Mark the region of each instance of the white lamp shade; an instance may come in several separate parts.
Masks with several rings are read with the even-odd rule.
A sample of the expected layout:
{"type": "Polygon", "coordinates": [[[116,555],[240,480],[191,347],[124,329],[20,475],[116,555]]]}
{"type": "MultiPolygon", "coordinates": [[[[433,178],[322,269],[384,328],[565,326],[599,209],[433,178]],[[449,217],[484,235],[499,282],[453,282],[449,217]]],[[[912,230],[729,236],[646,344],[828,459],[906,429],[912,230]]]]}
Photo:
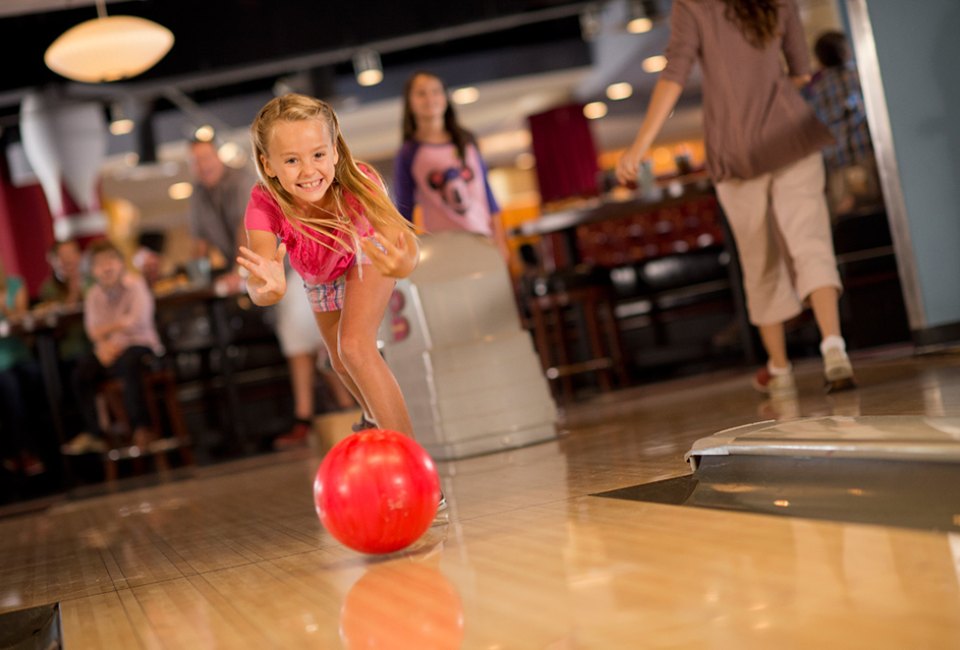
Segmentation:
{"type": "Polygon", "coordinates": [[[165,56],[175,41],[171,31],[156,23],[142,18],[130,16],[108,16],[87,21],[69,29],[53,42],[45,53],[44,60],[48,67],[59,74],[76,81],[92,83],[115,81],[136,76],[151,68],[165,56]]]}
{"type": "Polygon", "coordinates": [[[39,179],[52,214],[57,221],[66,215],[62,192],[62,183],[82,212],[93,213],[99,205],[98,180],[107,150],[107,130],[101,105],[93,102],[67,104],[37,92],[26,94],[21,105],[20,128],[25,153],[39,179]]]}
{"type": "Polygon", "coordinates": [[[20,112],[20,129],[24,152],[40,183],[52,214],[55,219],[63,216],[64,210],[61,189],[61,169],[59,164],[57,142],[52,113],[48,111],[43,96],[35,92],[29,92],[22,101],[20,112]]]}

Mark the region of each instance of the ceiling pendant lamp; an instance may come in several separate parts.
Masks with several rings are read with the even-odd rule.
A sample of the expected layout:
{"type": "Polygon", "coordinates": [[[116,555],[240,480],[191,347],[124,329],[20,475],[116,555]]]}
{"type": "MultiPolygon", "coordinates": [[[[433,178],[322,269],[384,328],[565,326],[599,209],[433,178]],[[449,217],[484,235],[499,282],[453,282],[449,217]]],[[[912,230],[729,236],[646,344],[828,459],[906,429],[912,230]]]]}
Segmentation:
{"type": "Polygon", "coordinates": [[[49,68],[60,75],[79,82],[96,83],[116,81],[134,77],[151,68],[165,56],[174,43],[174,34],[168,29],[147,19],[131,16],[107,16],[103,0],[96,0],[98,17],[80,24],[66,31],[52,43],[45,53],[44,60],[49,68]]]}
{"type": "Polygon", "coordinates": [[[362,86],[371,86],[379,84],[383,79],[383,70],[379,54],[375,50],[365,49],[357,52],[353,58],[353,63],[357,82],[362,86]]]}

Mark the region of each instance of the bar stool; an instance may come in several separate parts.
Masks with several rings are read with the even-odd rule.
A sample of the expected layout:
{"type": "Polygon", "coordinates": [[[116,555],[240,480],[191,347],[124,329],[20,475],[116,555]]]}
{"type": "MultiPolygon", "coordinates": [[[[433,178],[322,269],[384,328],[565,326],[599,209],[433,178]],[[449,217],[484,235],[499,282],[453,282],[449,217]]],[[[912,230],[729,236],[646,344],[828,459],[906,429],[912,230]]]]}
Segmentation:
{"type": "Polygon", "coordinates": [[[136,472],[143,472],[143,459],[145,455],[152,455],[158,469],[168,469],[167,452],[179,451],[181,462],[185,465],[191,465],[195,462],[192,447],[192,441],[184,421],[176,390],[176,376],[167,359],[162,357],[153,359],[144,365],[141,374],[145,400],[153,430],[159,434],[163,433],[164,419],[172,435],[168,438],[161,437],[151,442],[147,449],[141,449],[135,445],[130,419],[123,402],[123,382],[116,378],[107,379],[99,386],[99,394],[104,400],[110,423],[105,429],[115,442],[103,455],[104,470],[107,481],[111,481],[117,478],[119,462],[132,459],[136,472]]]}
{"type": "Polygon", "coordinates": [[[609,284],[587,284],[583,286],[560,287],[528,298],[535,343],[546,375],[558,401],[568,402],[575,396],[572,376],[582,373],[595,373],[603,391],[613,390],[616,379],[620,386],[629,385],[629,379],[625,369],[622,342],[614,311],[615,294],[609,284]]]}

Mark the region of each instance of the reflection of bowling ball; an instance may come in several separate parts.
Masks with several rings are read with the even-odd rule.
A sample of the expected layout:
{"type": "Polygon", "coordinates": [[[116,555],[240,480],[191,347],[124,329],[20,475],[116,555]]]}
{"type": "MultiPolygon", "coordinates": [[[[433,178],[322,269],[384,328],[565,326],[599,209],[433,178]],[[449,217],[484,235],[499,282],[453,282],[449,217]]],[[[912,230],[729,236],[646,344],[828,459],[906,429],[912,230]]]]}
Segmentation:
{"type": "Polygon", "coordinates": [[[412,438],[393,431],[377,429],[369,429],[351,435],[337,443],[326,455],[317,472],[314,487],[314,498],[318,516],[330,534],[346,546],[365,553],[388,553],[402,549],[414,542],[428,529],[436,513],[439,499],[439,478],[432,460],[423,448],[412,438]]]}
{"type": "Polygon", "coordinates": [[[344,600],[340,616],[340,632],[342,641],[348,650],[386,648],[393,650],[441,650],[461,648],[464,634],[463,608],[459,594],[454,587],[436,567],[421,563],[402,560],[372,567],[351,588],[344,600]]]}

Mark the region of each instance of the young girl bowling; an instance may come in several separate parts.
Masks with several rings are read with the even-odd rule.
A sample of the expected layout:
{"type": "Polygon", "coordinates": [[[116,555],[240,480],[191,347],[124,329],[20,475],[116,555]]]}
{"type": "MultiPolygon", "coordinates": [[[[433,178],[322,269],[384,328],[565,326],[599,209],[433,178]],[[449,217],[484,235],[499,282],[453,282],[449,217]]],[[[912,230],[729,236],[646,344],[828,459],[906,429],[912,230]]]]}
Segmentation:
{"type": "Polygon", "coordinates": [[[252,190],[245,217],[249,247],[241,247],[237,262],[249,272],[247,291],[255,304],[263,306],[276,304],[286,292],[284,256],[289,254],[291,266],[302,278],[333,367],[363,409],[364,419],[380,427],[413,436],[409,414],[398,384],[377,348],[377,332],[396,280],[408,276],[418,264],[419,246],[409,222],[393,206],[375,169],[354,160],[343,137],[334,111],[324,101],[298,94],[288,94],[271,100],[260,110],[250,129],[260,181],[252,190]]]}

